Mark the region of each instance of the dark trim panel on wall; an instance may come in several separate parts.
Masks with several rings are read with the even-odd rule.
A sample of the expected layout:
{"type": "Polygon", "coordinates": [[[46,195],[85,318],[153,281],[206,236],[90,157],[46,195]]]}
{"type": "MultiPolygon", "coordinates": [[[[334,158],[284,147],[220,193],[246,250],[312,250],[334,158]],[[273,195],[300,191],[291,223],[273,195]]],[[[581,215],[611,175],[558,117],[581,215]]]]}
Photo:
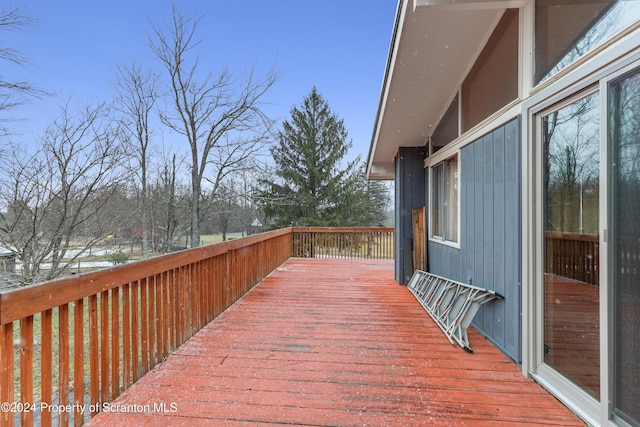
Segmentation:
{"type": "Polygon", "coordinates": [[[517,362],[521,362],[521,302],[522,264],[521,241],[521,183],[522,177],[521,160],[521,119],[517,118],[461,149],[460,160],[461,195],[460,204],[460,249],[429,241],[428,250],[430,271],[436,274],[496,291],[506,298],[502,301],[497,301],[481,306],[472,325],[517,362]]]}
{"type": "Polygon", "coordinates": [[[425,206],[426,194],[426,177],[424,165],[425,147],[401,147],[397,153],[395,167],[395,275],[395,280],[402,284],[407,284],[413,274],[412,257],[413,236],[412,209],[419,208],[425,206]]]}

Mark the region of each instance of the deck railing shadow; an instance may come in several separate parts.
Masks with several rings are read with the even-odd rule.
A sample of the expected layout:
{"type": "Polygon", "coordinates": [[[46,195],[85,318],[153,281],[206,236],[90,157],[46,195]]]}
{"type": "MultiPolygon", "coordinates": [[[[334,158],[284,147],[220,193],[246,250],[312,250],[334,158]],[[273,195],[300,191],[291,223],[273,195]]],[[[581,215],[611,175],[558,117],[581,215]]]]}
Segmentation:
{"type": "Polygon", "coordinates": [[[290,257],[306,257],[393,258],[393,228],[287,228],[236,240],[184,251],[104,270],[10,291],[0,295],[0,405],[0,425],[49,425],[53,423],[81,425],[169,355],[174,350],[235,302],[290,257]]]}

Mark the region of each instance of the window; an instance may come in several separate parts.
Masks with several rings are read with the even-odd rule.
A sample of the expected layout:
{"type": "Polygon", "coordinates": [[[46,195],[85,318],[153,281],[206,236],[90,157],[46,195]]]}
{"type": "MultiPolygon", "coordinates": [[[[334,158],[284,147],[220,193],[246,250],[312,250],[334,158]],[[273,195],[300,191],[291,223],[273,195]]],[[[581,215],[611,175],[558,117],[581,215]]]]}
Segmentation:
{"type": "Polygon", "coordinates": [[[432,152],[434,153],[458,137],[459,131],[458,126],[459,128],[458,111],[459,109],[458,96],[456,95],[439,123],[431,138],[432,148],[432,152]]]}
{"type": "Polygon", "coordinates": [[[547,79],[588,52],[594,49],[612,36],[632,23],[640,17],[640,5],[637,1],[623,0],[612,1],[608,0],[537,0],[535,12],[535,82],[539,83],[547,79]]]}
{"type": "Polygon", "coordinates": [[[459,194],[459,179],[458,156],[456,155],[432,168],[431,179],[432,184],[431,189],[432,198],[431,202],[432,210],[432,237],[452,242],[458,242],[459,194]]]}
{"type": "Polygon", "coordinates": [[[504,14],[472,68],[462,84],[462,101],[463,131],[468,130],[486,118],[518,97],[518,53],[519,13],[518,9],[509,9],[504,14]]]}

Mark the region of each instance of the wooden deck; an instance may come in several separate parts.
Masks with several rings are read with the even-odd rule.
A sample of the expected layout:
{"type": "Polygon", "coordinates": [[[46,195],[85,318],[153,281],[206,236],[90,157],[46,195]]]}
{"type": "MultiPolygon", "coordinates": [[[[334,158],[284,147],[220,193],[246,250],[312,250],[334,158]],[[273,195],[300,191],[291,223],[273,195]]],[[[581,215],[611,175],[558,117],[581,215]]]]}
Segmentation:
{"type": "Polygon", "coordinates": [[[394,282],[392,261],[308,259],[292,258],[269,276],[252,291],[207,326],[119,397],[108,409],[121,412],[102,412],[91,421],[90,425],[302,425],[306,426],[365,425],[388,426],[428,425],[584,425],[576,417],[532,380],[526,379],[512,362],[473,329],[468,332],[474,355],[452,346],[408,290],[394,282]]]}
{"type": "Polygon", "coordinates": [[[545,362],[594,396],[599,399],[600,382],[599,309],[599,287],[591,284],[560,276],[548,274],[545,277],[545,327],[544,331],[545,357],[545,362]]]}

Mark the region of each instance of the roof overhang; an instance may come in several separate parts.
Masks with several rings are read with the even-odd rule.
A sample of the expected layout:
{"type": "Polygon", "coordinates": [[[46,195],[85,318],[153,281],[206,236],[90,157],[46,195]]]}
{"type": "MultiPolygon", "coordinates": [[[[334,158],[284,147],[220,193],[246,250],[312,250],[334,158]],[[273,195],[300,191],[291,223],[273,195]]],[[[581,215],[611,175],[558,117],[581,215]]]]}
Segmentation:
{"type": "Polygon", "coordinates": [[[394,161],[399,147],[420,147],[425,145],[471,67],[497,24],[505,9],[522,7],[527,0],[506,0],[484,1],[462,0],[399,0],[392,37],[368,159],[367,174],[369,179],[394,179],[394,161]]]}

